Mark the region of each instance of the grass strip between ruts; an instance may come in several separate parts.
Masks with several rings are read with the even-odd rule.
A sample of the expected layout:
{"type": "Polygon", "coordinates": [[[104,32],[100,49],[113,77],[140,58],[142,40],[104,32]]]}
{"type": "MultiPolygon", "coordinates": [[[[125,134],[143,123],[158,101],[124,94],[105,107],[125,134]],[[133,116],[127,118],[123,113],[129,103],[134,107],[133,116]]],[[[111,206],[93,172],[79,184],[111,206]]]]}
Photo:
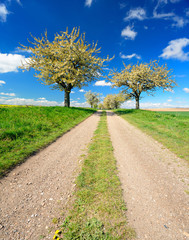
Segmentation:
{"type": "Polygon", "coordinates": [[[116,161],[113,154],[113,149],[108,131],[106,117],[106,113],[103,112],[97,129],[90,145],[88,154],[83,164],[81,172],[76,181],[75,203],[68,216],[61,227],[61,229],[56,231],[53,239],[64,239],[71,240],[75,239],[96,240],[104,239],[108,240],[112,239],[130,239],[136,234],[133,230],[127,226],[126,211],[126,207],[123,199],[121,185],[118,176],[118,171],[116,167],[116,161]]]}

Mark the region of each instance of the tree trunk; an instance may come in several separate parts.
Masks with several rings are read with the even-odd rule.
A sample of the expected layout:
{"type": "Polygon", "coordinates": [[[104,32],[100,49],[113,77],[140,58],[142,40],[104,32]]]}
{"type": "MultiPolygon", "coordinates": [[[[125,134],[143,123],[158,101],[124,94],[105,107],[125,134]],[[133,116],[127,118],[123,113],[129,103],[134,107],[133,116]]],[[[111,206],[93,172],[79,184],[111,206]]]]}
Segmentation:
{"type": "Polygon", "coordinates": [[[66,107],[70,107],[70,91],[66,91],[65,89],[64,102],[64,106],[66,107]]]}
{"type": "Polygon", "coordinates": [[[139,104],[139,97],[137,97],[135,98],[136,102],[136,109],[140,109],[139,104]]]}

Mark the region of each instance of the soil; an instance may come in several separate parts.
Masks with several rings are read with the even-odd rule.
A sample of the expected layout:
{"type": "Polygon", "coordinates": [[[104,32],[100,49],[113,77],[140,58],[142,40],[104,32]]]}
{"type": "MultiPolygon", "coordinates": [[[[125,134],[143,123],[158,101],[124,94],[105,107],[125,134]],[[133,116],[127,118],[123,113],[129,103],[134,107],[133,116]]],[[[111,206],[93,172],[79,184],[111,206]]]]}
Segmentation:
{"type": "Polygon", "coordinates": [[[55,231],[61,214],[67,211],[66,206],[68,201],[73,194],[75,185],[74,181],[78,173],[79,167],[80,156],[86,153],[87,147],[97,126],[99,119],[99,113],[96,113],[74,128],[45,149],[34,156],[30,157],[26,162],[16,168],[9,174],[1,180],[0,185],[0,240],[29,240],[52,239],[55,231]]]}
{"type": "Polygon", "coordinates": [[[112,141],[120,178],[123,190],[124,197],[128,210],[128,216],[129,225],[136,230],[137,239],[146,240],[184,240],[189,239],[189,196],[187,192],[189,184],[189,173],[187,165],[185,161],[178,158],[159,143],[136,128],[120,117],[111,112],[108,112],[108,126],[112,141]]]}

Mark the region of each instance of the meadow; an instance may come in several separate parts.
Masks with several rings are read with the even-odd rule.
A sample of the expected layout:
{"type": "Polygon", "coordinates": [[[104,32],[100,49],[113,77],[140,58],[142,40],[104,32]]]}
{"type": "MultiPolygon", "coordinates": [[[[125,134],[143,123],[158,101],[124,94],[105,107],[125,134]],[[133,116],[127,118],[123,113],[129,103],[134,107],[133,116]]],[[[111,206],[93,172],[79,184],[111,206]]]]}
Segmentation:
{"type": "Polygon", "coordinates": [[[183,158],[189,162],[189,112],[155,112],[144,110],[123,109],[119,109],[114,111],[122,117],[132,124],[138,127],[161,143],[166,147],[176,154],[181,158],[183,158]]]}
{"type": "Polygon", "coordinates": [[[16,165],[22,162],[29,156],[47,145],[52,142],[64,133],[82,121],[96,111],[92,109],[76,108],[54,107],[21,106],[6,106],[0,105],[0,176],[4,175],[5,173],[16,165]]]}

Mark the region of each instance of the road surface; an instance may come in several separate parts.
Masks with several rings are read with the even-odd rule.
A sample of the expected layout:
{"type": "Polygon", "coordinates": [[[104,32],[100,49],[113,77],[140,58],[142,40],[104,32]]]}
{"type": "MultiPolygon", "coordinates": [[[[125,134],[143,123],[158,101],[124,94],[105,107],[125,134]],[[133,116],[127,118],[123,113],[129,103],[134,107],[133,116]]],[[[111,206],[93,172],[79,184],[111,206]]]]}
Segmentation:
{"type": "Polygon", "coordinates": [[[135,229],[137,234],[137,239],[146,240],[184,240],[189,239],[189,195],[184,191],[188,189],[188,176],[189,172],[185,162],[179,159],[160,144],[136,128],[120,117],[111,112],[108,112],[108,126],[113,146],[119,172],[119,176],[121,181],[125,200],[128,210],[128,216],[129,225],[135,229]]]}

